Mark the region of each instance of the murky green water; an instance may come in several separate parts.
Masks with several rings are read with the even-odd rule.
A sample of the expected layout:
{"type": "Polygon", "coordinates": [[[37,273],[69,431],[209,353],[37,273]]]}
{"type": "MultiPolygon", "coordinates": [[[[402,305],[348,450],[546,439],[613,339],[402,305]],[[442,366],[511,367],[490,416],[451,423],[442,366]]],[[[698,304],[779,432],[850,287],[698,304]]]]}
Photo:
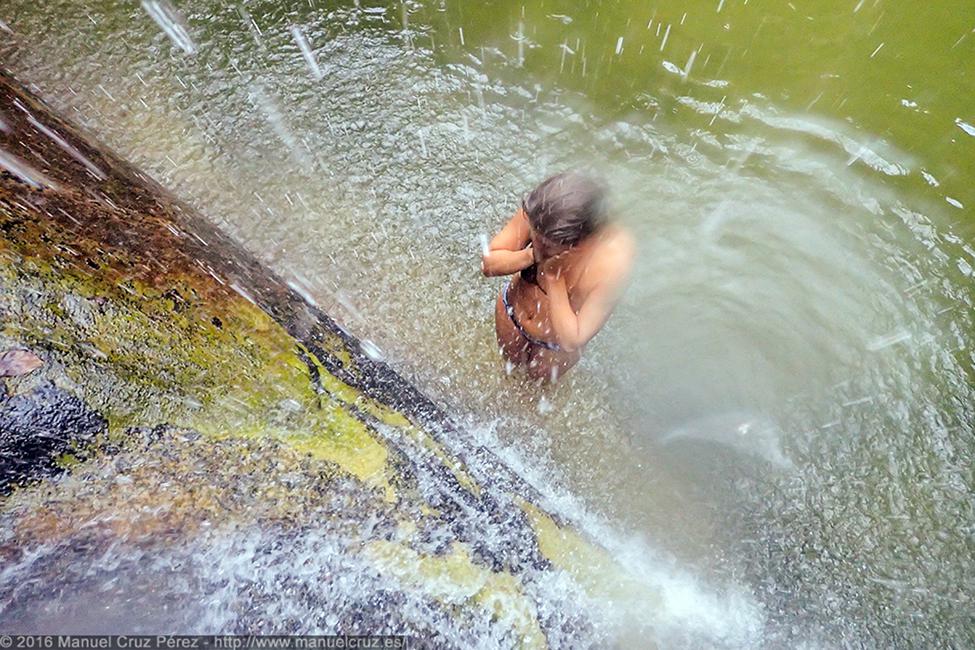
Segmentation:
{"type": "MultiPolygon", "coordinates": [[[[544,489],[606,521],[613,548],[668,557],[712,594],[731,585],[763,610],[760,636],[730,637],[732,645],[909,647],[964,646],[975,644],[972,373],[975,173],[975,5],[965,0],[922,4],[871,0],[817,3],[744,1],[570,3],[180,3],[196,53],[183,54],[138,4],[7,1],[0,9],[3,60],[56,106],[209,215],[386,357],[544,489]],[[597,166],[614,187],[615,209],[641,239],[641,257],[625,302],[566,382],[541,392],[506,373],[494,347],[492,313],[497,284],[478,275],[479,240],[512,212],[520,193],[552,171],[575,165],[597,166]],[[322,79],[303,56],[293,26],[307,38],[322,79]]],[[[659,615],[679,626],[692,619],[720,640],[737,613],[666,590],[659,615]]]]}

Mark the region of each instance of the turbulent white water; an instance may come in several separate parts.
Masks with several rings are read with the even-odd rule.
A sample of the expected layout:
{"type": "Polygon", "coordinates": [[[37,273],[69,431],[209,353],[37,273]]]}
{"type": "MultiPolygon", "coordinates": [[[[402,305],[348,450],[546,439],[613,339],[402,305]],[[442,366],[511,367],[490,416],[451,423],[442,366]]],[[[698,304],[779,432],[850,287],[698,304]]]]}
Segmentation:
{"type": "MultiPolygon", "coordinates": [[[[948,206],[907,193],[897,179],[923,171],[923,162],[844,123],[787,112],[761,96],[743,96],[721,79],[693,80],[644,97],[644,105],[617,114],[583,96],[518,73],[527,36],[501,49],[469,47],[467,55],[430,50],[426,25],[389,26],[380,14],[348,9],[321,15],[277,7],[246,12],[200,8],[208,26],[193,33],[194,58],[176,52],[141,11],[85,15],[60,7],[0,14],[23,38],[11,65],[56,105],[220,224],[454,414],[483,446],[494,451],[660,594],[656,603],[606,602],[605,619],[640,638],[643,613],[661,647],[964,643],[964,604],[971,595],[971,275],[975,251],[952,232],[948,206]],[[640,240],[640,256],[630,289],[612,321],[564,383],[541,391],[505,374],[493,341],[493,302],[498,286],[478,276],[479,243],[513,211],[521,194],[553,170],[593,164],[613,186],[615,211],[640,240]]],[[[209,538],[158,561],[192,565],[187,589],[254,570],[257,582],[309,585],[320,571],[364,576],[311,529],[287,549],[262,550],[268,534],[253,530],[209,538]]],[[[228,587],[208,599],[200,629],[248,619],[240,589],[228,587]]],[[[310,602],[288,592],[266,610],[288,621],[309,620],[310,602]]],[[[486,627],[453,630],[455,643],[501,644],[486,627]]],[[[309,626],[326,631],[339,611],[320,610],[309,626]]],[[[439,614],[404,607],[401,615],[437,624],[439,614]]],[[[93,571],[111,581],[116,560],[105,556],[93,571]]],[[[146,620],[144,629],[164,628],[172,617],[146,620]]],[[[122,586],[137,578],[119,559],[122,586]]]]}

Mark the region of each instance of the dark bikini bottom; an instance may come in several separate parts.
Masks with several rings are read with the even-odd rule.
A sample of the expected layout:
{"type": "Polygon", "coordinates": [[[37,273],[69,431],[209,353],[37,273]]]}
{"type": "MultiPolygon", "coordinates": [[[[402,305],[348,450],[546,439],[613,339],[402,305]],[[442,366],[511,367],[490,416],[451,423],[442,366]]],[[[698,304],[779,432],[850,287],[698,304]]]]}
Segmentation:
{"type": "Polygon", "coordinates": [[[516,318],[513,306],[509,303],[508,292],[511,283],[510,279],[504,286],[502,292],[502,299],[505,310],[511,321],[524,339],[534,345],[556,352],[561,352],[562,350],[558,344],[536,338],[527,332],[518,321],[516,318]]]}

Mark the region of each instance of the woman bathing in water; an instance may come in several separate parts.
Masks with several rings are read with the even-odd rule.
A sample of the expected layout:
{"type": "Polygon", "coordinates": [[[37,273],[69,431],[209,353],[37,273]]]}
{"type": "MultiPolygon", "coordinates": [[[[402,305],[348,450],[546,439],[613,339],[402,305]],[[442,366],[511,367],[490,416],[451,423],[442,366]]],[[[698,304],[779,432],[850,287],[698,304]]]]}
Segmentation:
{"type": "Polygon", "coordinates": [[[511,363],[524,366],[531,377],[556,381],[578,361],[584,347],[603,326],[613,309],[629,273],[635,250],[633,239],[623,228],[608,222],[605,212],[605,189],[595,181],[581,174],[571,172],[556,175],[544,181],[524,198],[521,207],[490,243],[482,259],[482,271],[485,276],[514,275],[505,284],[498,297],[495,314],[497,339],[502,352],[511,363]]]}

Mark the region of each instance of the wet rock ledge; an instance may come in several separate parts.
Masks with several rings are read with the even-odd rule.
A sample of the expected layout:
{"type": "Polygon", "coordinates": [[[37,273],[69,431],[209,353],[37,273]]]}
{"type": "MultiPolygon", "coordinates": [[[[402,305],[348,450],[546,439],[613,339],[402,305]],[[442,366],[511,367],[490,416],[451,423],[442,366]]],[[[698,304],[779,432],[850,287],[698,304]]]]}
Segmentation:
{"type": "MultiPolygon", "coordinates": [[[[379,572],[453,611],[480,612],[517,645],[541,647],[574,638],[583,646],[592,642],[593,626],[540,595],[537,585],[562,570],[579,585],[593,587],[610,564],[604,553],[545,510],[536,492],[455,428],[441,410],[388,367],[362,353],[359,342],[194,211],[173,198],[161,186],[64,121],[5,72],[0,77],[0,352],[9,354],[0,403],[0,558],[15,559],[36,545],[84,542],[87,549],[117,538],[131,545],[173,544],[182,535],[193,535],[202,522],[303,527],[314,511],[342,512],[343,528],[347,552],[366,557],[379,572]],[[460,589],[443,594],[444,581],[460,589]]],[[[400,620],[408,632],[422,625],[400,620]]],[[[0,584],[0,612],[6,588],[0,584]]]]}

